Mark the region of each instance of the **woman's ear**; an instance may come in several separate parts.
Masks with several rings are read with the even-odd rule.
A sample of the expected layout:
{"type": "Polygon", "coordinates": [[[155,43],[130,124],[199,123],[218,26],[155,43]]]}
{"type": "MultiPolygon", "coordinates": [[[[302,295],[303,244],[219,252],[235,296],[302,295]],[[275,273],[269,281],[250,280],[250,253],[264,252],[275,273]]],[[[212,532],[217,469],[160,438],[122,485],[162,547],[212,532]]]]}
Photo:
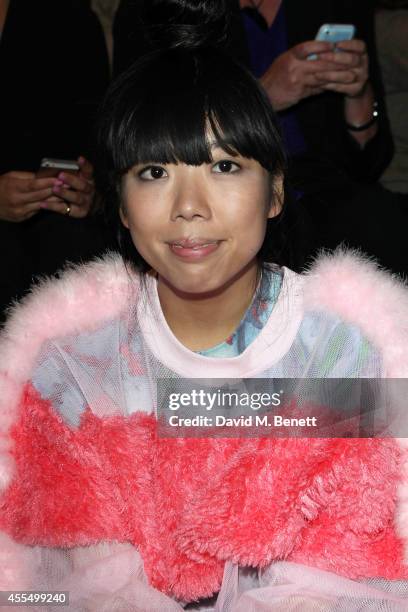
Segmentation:
{"type": "Polygon", "coordinates": [[[128,229],[129,229],[129,225],[127,217],[122,204],[121,203],[119,210],[119,214],[122,224],[128,229]]]}
{"type": "Polygon", "coordinates": [[[121,181],[117,182],[115,186],[116,190],[116,197],[119,204],[119,216],[122,223],[125,228],[129,229],[129,223],[127,218],[126,209],[124,203],[124,178],[122,178],[121,181]]]}
{"type": "Polygon", "coordinates": [[[268,218],[272,218],[280,214],[282,210],[284,201],[284,178],[282,174],[278,174],[274,179],[271,188],[271,201],[269,210],[268,214],[268,218]]]}

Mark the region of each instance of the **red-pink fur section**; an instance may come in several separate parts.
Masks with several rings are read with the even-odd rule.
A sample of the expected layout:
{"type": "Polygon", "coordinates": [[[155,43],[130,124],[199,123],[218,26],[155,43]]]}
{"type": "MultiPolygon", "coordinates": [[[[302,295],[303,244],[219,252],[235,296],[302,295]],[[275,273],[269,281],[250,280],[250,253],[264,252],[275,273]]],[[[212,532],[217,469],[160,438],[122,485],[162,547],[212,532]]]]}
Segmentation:
{"type": "Polygon", "coordinates": [[[186,601],[210,595],[220,588],[225,558],[243,565],[264,566],[277,559],[288,559],[355,578],[379,575],[390,579],[408,577],[408,573],[402,562],[402,546],[393,529],[396,489],[399,477],[399,449],[393,440],[361,439],[244,439],[190,438],[162,439],[157,436],[157,423],[153,416],[137,413],[129,417],[96,417],[89,409],[84,415],[79,428],[71,429],[31,387],[26,387],[21,407],[21,420],[11,430],[15,445],[16,476],[3,496],[0,507],[0,527],[17,541],[30,545],[65,547],[93,544],[103,541],[131,542],[139,549],[150,583],[163,592],[186,601]]]}
{"type": "Polygon", "coordinates": [[[219,589],[223,573],[223,562],[206,554],[200,555],[200,562],[177,549],[174,538],[178,521],[182,517],[187,491],[202,486],[202,478],[208,479],[208,471],[201,479],[194,458],[197,442],[182,441],[181,445],[189,450],[175,460],[177,448],[157,439],[155,418],[139,412],[129,417],[97,417],[89,410],[84,414],[79,429],[71,429],[53,410],[49,402],[41,399],[37,391],[28,385],[22,399],[20,420],[12,429],[15,451],[16,475],[0,500],[0,529],[11,535],[16,541],[29,545],[60,547],[84,546],[106,541],[130,542],[137,546],[143,558],[146,573],[154,586],[183,600],[210,595],[219,589]],[[164,463],[167,467],[166,481],[159,476],[164,463]]]}

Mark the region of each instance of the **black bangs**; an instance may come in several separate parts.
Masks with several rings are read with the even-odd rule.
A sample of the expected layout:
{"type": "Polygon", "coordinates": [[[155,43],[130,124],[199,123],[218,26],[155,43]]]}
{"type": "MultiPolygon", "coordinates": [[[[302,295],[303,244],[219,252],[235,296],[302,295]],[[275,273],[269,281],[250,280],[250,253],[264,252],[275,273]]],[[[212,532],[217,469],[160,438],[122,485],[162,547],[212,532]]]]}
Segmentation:
{"type": "Polygon", "coordinates": [[[214,142],[229,153],[255,159],[270,172],[282,171],[285,164],[272,110],[268,100],[256,81],[248,72],[218,50],[209,49],[197,51],[174,50],[150,55],[134,65],[115,82],[107,94],[100,116],[99,140],[100,168],[105,168],[104,172],[113,172],[118,177],[127,172],[132,166],[142,163],[185,163],[191,165],[199,165],[212,162],[211,148],[214,142]]]}
{"type": "MultiPolygon", "coordinates": [[[[100,110],[98,125],[95,171],[96,188],[102,196],[102,203],[107,222],[117,226],[118,246],[124,260],[144,274],[150,267],[136,250],[128,230],[122,225],[119,214],[122,204],[122,176],[136,164],[153,164],[182,163],[195,166],[211,162],[214,143],[231,155],[238,155],[258,161],[270,174],[272,179],[285,176],[286,161],[274,113],[266,94],[252,75],[222,51],[211,47],[187,50],[178,48],[153,53],[138,61],[111,85],[100,110]]],[[[285,212],[286,204],[279,218],[269,219],[264,242],[258,257],[260,262],[274,262],[284,265],[292,265],[292,258],[288,251],[287,228],[292,223],[285,212]]]]}
{"type": "Polygon", "coordinates": [[[177,53],[157,58],[141,67],[136,66],[136,73],[142,68],[144,74],[140,75],[144,84],[141,88],[136,81],[129,91],[121,90],[121,98],[117,101],[120,107],[116,122],[112,125],[110,139],[113,165],[119,173],[125,172],[135,164],[151,162],[162,163],[175,163],[180,162],[196,165],[211,161],[210,150],[206,135],[206,108],[200,89],[195,83],[195,64],[191,57],[182,62],[175,62],[177,53]]]}

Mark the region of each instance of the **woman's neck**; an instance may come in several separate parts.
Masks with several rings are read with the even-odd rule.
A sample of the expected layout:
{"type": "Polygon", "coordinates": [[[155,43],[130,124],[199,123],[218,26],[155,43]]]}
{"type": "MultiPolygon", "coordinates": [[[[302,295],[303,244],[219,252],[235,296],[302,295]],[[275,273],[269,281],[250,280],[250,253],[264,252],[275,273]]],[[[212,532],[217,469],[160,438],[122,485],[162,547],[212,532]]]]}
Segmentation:
{"type": "Polygon", "coordinates": [[[277,14],[282,3],[282,0],[240,0],[240,4],[241,8],[256,8],[261,13],[268,25],[269,28],[274,21],[277,14]]]}
{"type": "Polygon", "coordinates": [[[158,286],[158,293],[163,313],[172,332],[181,343],[192,351],[201,351],[215,346],[230,336],[236,329],[252,301],[258,283],[259,273],[257,262],[252,262],[245,271],[238,277],[216,292],[209,294],[188,294],[180,293],[159,277],[158,286]]]}

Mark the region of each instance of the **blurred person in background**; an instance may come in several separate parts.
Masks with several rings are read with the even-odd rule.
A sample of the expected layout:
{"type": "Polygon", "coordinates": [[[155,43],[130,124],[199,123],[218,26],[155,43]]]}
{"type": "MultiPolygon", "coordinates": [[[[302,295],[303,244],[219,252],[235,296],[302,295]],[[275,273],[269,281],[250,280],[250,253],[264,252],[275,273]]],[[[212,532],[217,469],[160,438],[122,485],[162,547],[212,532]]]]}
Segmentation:
{"type": "Polygon", "coordinates": [[[366,0],[357,3],[346,0],[335,2],[319,0],[310,5],[289,0],[241,0],[240,4],[251,69],[261,80],[278,115],[292,162],[292,179],[302,194],[300,200],[311,216],[315,229],[315,246],[333,248],[343,241],[376,257],[381,264],[405,275],[408,270],[408,251],[405,238],[407,212],[399,197],[382,188],[379,178],[392,159],[393,147],[376,47],[374,27],[374,6],[366,0]],[[337,43],[335,49],[330,49],[330,45],[314,40],[319,29],[325,23],[348,23],[356,27],[354,40],[337,43]],[[315,53],[315,62],[308,59],[315,53]]]}
{"type": "MultiPolygon", "coordinates": [[[[393,145],[384,101],[384,97],[375,44],[373,7],[368,0],[357,3],[347,0],[333,2],[318,0],[312,3],[300,3],[293,0],[229,0],[230,23],[225,46],[235,58],[246,64],[261,81],[278,115],[286,146],[290,154],[290,175],[298,200],[297,213],[301,219],[300,224],[308,231],[307,215],[313,227],[313,252],[322,247],[333,248],[342,242],[375,256],[382,265],[402,274],[408,271],[408,249],[405,238],[407,212],[393,194],[382,188],[378,180],[392,158],[393,145]],[[319,28],[323,23],[350,23],[356,27],[355,39],[332,46],[314,40],[319,28]],[[313,53],[318,54],[314,62],[307,58],[313,53]]],[[[160,45],[160,41],[151,41],[143,25],[143,12],[150,4],[142,0],[121,0],[114,25],[114,72],[119,73],[140,56],[160,45]]],[[[307,241],[301,248],[306,249],[305,256],[310,254],[307,241]]]]}
{"type": "Polygon", "coordinates": [[[376,32],[378,52],[386,96],[386,101],[395,147],[394,157],[380,179],[383,186],[392,191],[401,194],[401,202],[407,206],[408,202],[408,81],[408,0],[379,0],[376,15],[376,32]]]}
{"type": "Polygon", "coordinates": [[[11,301],[24,293],[35,275],[54,273],[66,260],[77,261],[88,258],[104,250],[110,238],[97,216],[90,216],[94,198],[93,169],[89,158],[91,153],[89,136],[98,103],[108,84],[109,72],[106,48],[100,24],[88,4],[77,0],[55,2],[48,0],[29,2],[22,0],[0,0],[0,71],[2,86],[0,121],[1,134],[0,157],[0,249],[2,264],[0,272],[0,319],[4,318],[4,311],[11,301]],[[62,173],[50,178],[38,178],[36,174],[44,157],[78,160],[80,168],[77,174],[62,173]]]}
{"type": "Polygon", "coordinates": [[[252,0],[240,0],[251,69],[264,85],[274,108],[278,112],[288,148],[294,157],[310,154],[324,164],[334,185],[340,170],[348,177],[361,182],[374,182],[391,155],[392,145],[384,105],[382,88],[374,42],[372,11],[368,2],[364,0],[358,4],[345,0],[338,2],[317,1],[310,5],[302,4],[288,0],[265,0],[256,3],[252,0]],[[333,44],[314,40],[319,29],[325,23],[347,23],[355,26],[356,32],[354,39],[333,44]]]}

